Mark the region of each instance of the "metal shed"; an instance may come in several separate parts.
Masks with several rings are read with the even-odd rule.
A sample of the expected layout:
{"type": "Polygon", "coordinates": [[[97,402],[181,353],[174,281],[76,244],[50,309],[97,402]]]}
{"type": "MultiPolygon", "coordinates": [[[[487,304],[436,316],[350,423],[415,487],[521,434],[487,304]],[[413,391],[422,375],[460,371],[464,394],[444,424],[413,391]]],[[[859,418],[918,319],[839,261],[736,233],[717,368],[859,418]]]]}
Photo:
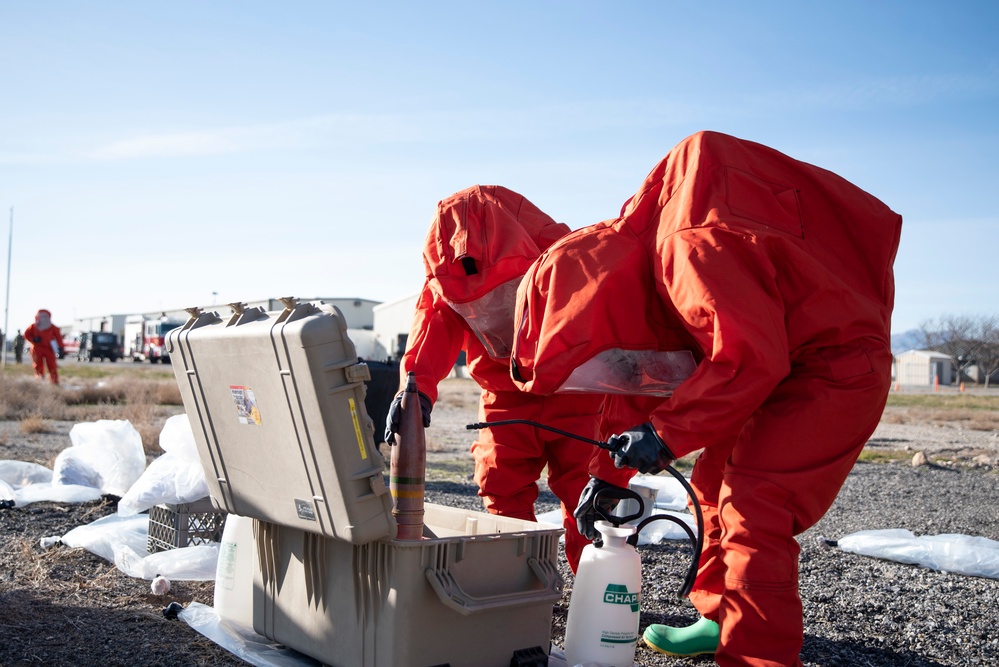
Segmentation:
{"type": "Polygon", "coordinates": [[[955,360],[951,355],[929,350],[911,350],[900,354],[896,356],[897,381],[904,386],[932,386],[937,382],[942,386],[948,386],[954,382],[955,372],[955,360]]]}

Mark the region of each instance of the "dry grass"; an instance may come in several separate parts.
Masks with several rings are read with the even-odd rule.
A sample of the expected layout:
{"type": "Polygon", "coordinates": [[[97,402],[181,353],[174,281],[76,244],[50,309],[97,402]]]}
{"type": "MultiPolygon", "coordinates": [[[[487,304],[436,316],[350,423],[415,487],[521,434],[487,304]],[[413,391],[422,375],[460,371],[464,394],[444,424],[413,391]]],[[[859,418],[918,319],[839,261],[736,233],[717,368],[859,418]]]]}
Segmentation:
{"type": "Polygon", "coordinates": [[[480,393],[477,386],[473,380],[465,378],[452,378],[438,384],[438,397],[437,404],[459,409],[474,408],[478,405],[480,393]]]}
{"type": "Polygon", "coordinates": [[[43,433],[50,433],[54,432],[52,424],[40,416],[34,415],[22,419],[19,423],[19,427],[22,433],[26,434],[43,433]]]}
{"type": "Polygon", "coordinates": [[[895,407],[889,406],[883,414],[881,420],[886,423],[897,424],[928,424],[940,425],[945,423],[956,424],[968,430],[987,431],[999,431],[999,410],[992,411],[979,408],[947,407],[895,407]]]}
{"type": "Polygon", "coordinates": [[[870,463],[888,463],[898,461],[911,460],[915,452],[907,450],[886,450],[865,448],[858,457],[858,461],[870,463]]]}
{"type": "Polygon", "coordinates": [[[999,415],[994,415],[990,418],[986,419],[972,419],[965,423],[965,427],[971,430],[982,431],[990,431],[994,430],[999,431],[999,415]]]}
{"type": "Polygon", "coordinates": [[[58,387],[24,375],[5,375],[0,383],[0,420],[19,422],[21,433],[44,433],[52,431],[51,421],[85,422],[103,420],[128,420],[140,434],[146,452],[153,455],[162,453],[158,443],[159,434],[166,419],[177,412],[174,406],[182,406],[182,399],[175,381],[168,377],[125,373],[119,376],[90,378],[76,377],[58,387]]]}
{"type": "Polygon", "coordinates": [[[893,392],[888,394],[887,407],[910,407],[928,409],[959,409],[993,411],[999,411],[999,391],[992,393],[915,393],[893,392]]]}
{"type": "Polygon", "coordinates": [[[0,386],[0,420],[18,421],[33,416],[43,415],[48,419],[63,420],[67,414],[66,408],[61,389],[48,383],[26,378],[5,376],[0,386]]]}
{"type": "Polygon", "coordinates": [[[65,391],[65,402],[69,405],[122,405],[129,404],[182,405],[182,400],[179,389],[173,380],[148,379],[135,377],[121,377],[84,384],[65,391]]]}
{"type": "Polygon", "coordinates": [[[428,436],[426,439],[426,451],[433,453],[448,451],[449,449],[446,443],[439,441],[428,436]]]}
{"type": "Polygon", "coordinates": [[[927,423],[938,425],[946,423],[955,424],[968,430],[987,431],[999,430],[999,391],[970,393],[905,393],[893,392],[889,394],[886,409],[882,417],[882,422],[898,424],[910,424],[927,423]]]}
{"type": "Polygon", "coordinates": [[[123,382],[113,382],[98,381],[97,383],[64,392],[64,399],[67,405],[84,405],[117,404],[124,402],[129,397],[123,382]]]}

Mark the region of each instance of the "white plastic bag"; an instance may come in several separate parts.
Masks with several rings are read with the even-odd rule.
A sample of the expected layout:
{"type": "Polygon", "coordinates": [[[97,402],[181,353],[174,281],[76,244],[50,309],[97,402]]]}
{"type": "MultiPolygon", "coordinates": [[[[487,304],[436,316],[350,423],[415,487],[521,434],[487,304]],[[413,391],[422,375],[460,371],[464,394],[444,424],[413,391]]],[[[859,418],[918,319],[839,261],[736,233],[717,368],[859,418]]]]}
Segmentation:
{"type": "Polygon", "coordinates": [[[656,509],[682,511],[687,509],[688,497],[686,491],[677,479],[667,474],[660,475],[641,475],[636,477],[644,485],[656,489],[656,509]]]}
{"type": "Polygon", "coordinates": [[[128,517],[115,514],[103,517],[89,524],[72,529],[61,538],[61,542],[68,547],[83,548],[115,564],[117,568],[130,577],[152,580],[158,573],[171,580],[214,581],[218,559],[218,543],[212,543],[172,549],[148,555],[148,514],[128,517]]]}
{"type": "Polygon", "coordinates": [[[71,447],[64,450],[58,455],[54,465],[53,483],[58,486],[82,486],[92,488],[100,491],[103,481],[101,475],[95,467],[96,461],[84,450],[75,449],[71,447]]]}
{"type": "Polygon", "coordinates": [[[999,542],[983,537],[955,534],[927,535],[918,537],[906,529],[863,530],[838,539],[838,545],[842,550],[863,555],[923,566],[935,570],[991,578],[999,578],[999,542]]]}
{"type": "Polygon", "coordinates": [[[89,486],[71,485],[52,486],[53,471],[43,466],[28,462],[6,460],[0,462],[0,501],[5,502],[13,501],[15,506],[22,507],[35,502],[47,501],[56,502],[86,502],[99,499],[101,495],[100,491],[89,486]]]}
{"type": "Polygon", "coordinates": [[[1,478],[0,479],[0,502],[4,502],[9,503],[15,501],[15,490],[11,485],[1,478]]]}
{"type": "Polygon", "coordinates": [[[216,575],[219,553],[219,545],[216,541],[203,544],[170,549],[147,555],[143,560],[143,571],[141,579],[151,580],[158,575],[177,581],[213,581],[216,575]]]}
{"type": "Polygon", "coordinates": [[[75,548],[83,548],[113,563],[126,574],[133,577],[142,578],[142,561],[146,555],[148,535],[148,515],[126,518],[115,514],[103,517],[89,524],[76,527],[64,535],[61,540],[64,545],[75,548]]]}
{"type": "MultiPolygon", "coordinates": [[[[658,520],[649,523],[638,535],[638,545],[644,545],[657,544],[665,540],[689,540],[689,535],[678,525],[672,521],[664,520],[658,520]]],[[[690,527],[692,531],[696,536],[697,528],[695,517],[688,513],[669,511],[657,511],[653,515],[670,515],[680,520],[690,527]]]]}
{"type": "Polygon", "coordinates": [[[150,464],[119,502],[117,511],[124,516],[131,516],[162,503],[179,504],[193,502],[209,494],[206,478],[196,447],[192,430],[186,415],[178,415],[168,419],[160,435],[160,446],[166,452],[150,464]]]}
{"type": "Polygon", "coordinates": [[[52,470],[38,464],[28,462],[8,460],[2,460],[0,464],[0,481],[4,481],[12,487],[16,488],[38,483],[51,483],[53,475],[52,470]]]}
{"type": "Polygon", "coordinates": [[[145,470],[145,456],[140,435],[127,420],[101,420],[96,422],[87,422],[74,425],[69,434],[73,445],[62,451],[57,457],[53,472],[53,485],[74,484],[99,488],[103,494],[123,496],[145,470]]]}
{"type": "Polygon", "coordinates": [[[37,502],[48,502],[79,503],[95,501],[101,498],[102,494],[101,489],[90,486],[67,484],[60,485],[49,483],[35,483],[14,490],[14,499],[17,507],[22,507],[37,502]]]}
{"type": "Polygon", "coordinates": [[[181,414],[169,418],[164,425],[159,437],[159,445],[165,451],[187,460],[200,461],[200,458],[190,422],[186,414],[181,414]]]}

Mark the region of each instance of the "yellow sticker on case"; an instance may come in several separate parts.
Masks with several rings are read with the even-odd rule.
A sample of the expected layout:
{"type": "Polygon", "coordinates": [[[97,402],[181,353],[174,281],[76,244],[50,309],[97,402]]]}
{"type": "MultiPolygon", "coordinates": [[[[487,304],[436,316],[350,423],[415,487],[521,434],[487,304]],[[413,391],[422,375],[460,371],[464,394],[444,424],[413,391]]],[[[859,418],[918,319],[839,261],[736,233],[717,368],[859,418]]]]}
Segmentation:
{"type": "Polygon", "coordinates": [[[356,402],[353,397],[348,399],[351,414],[362,460],[367,460],[367,454],[363,436],[362,434],[356,402]]]}

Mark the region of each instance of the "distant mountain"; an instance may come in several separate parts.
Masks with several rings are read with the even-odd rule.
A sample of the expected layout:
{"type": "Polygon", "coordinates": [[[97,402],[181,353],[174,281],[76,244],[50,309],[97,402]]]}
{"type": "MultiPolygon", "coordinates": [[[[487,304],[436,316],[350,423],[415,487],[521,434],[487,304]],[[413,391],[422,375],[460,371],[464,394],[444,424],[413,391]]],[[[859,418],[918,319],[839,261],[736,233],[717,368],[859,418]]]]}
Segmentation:
{"type": "Polygon", "coordinates": [[[900,333],[891,335],[891,345],[892,353],[896,355],[911,350],[920,348],[923,342],[923,337],[921,331],[917,329],[913,329],[900,333]]]}

